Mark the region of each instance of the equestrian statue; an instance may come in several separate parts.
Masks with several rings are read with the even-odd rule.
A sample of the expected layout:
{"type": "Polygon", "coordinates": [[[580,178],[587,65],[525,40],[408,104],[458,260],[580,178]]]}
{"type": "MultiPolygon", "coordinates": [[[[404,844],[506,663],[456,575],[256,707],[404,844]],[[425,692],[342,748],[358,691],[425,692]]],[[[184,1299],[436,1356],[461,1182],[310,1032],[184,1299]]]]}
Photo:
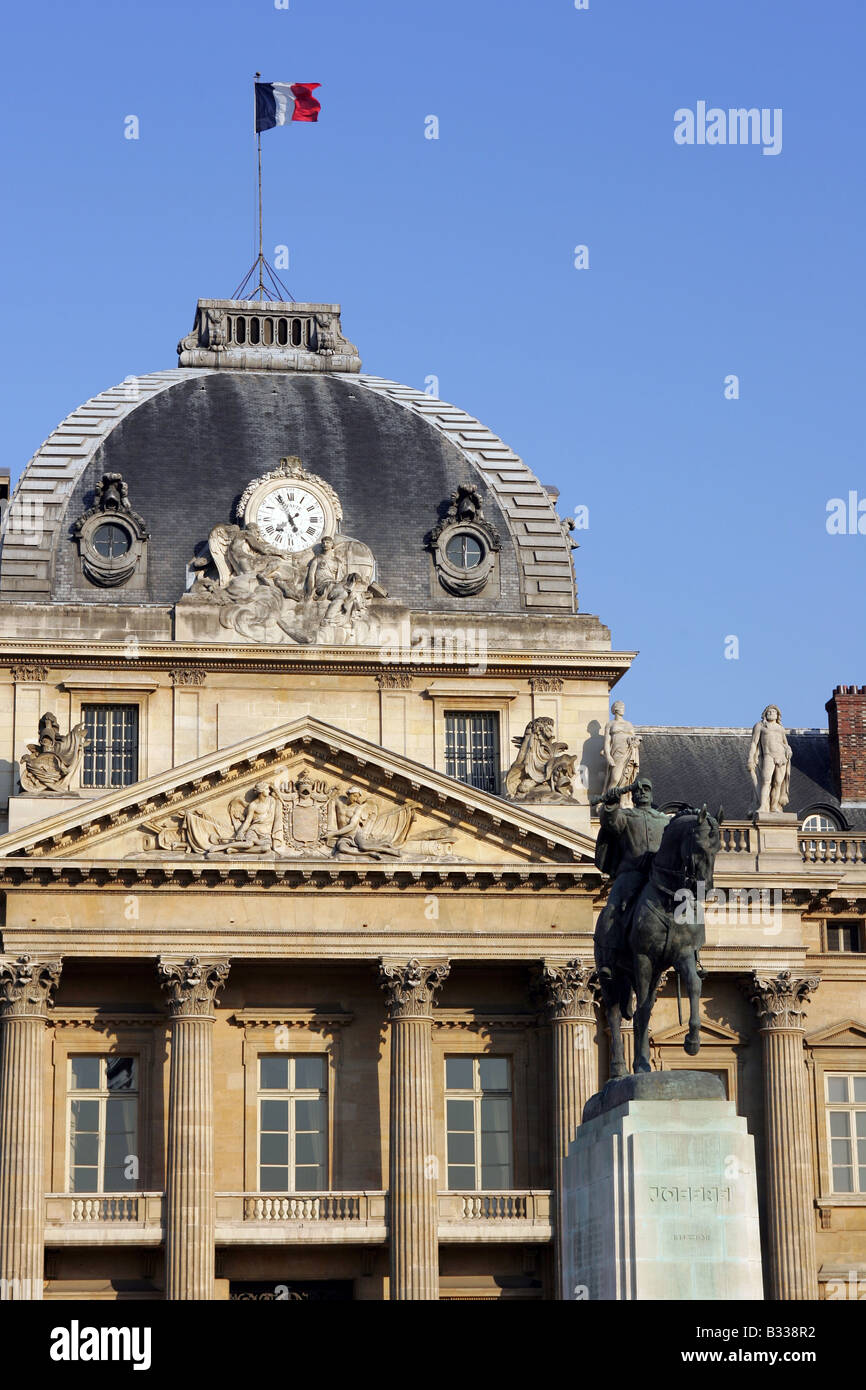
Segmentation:
{"type": "Polygon", "coordinates": [[[613,880],[607,901],[599,916],[594,935],[595,963],[611,1036],[611,1079],[626,1075],[621,1020],[634,1017],[634,1072],[649,1072],[649,1021],[661,976],[672,967],[690,999],[689,1028],[683,1046],[688,1055],[695,1056],[700,1048],[699,1010],[703,972],[698,954],[704,943],[703,901],[713,885],[714,862],[721,843],[722,808],[714,819],[705,808],[685,807],[669,817],[652,806],[652,782],[643,776],[628,787],[614,787],[592,802],[599,805],[600,826],[595,853],[596,866],[613,880]],[[630,792],[633,807],[622,807],[619,800],[630,792]]]}

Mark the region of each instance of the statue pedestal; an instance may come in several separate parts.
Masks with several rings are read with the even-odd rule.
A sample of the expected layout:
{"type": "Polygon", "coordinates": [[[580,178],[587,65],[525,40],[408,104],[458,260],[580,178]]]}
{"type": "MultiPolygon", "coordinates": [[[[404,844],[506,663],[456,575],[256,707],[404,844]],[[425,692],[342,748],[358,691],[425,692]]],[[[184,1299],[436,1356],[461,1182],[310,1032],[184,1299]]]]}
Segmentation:
{"type": "Polygon", "coordinates": [[[710,1074],[684,1070],[631,1076],[610,1083],[589,1101],[564,1165],[564,1229],[561,1243],[563,1286],[567,1298],[614,1300],[763,1300],[754,1143],[733,1103],[724,1099],[720,1080],[710,1074]]]}
{"type": "Polygon", "coordinates": [[[9,813],[8,832],[14,832],[30,824],[61,814],[66,811],[82,805],[83,799],[80,795],[66,792],[37,794],[23,793],[9,798],[9,813]]]}
{"type": "Polygon", "coordinates": [[[758,870],[782,871],[802,868],[802,860],[798,840],[799,821],[797,815],[785,812],[764,812],[758,811],[753,817],[757,840],[758,870]]]}

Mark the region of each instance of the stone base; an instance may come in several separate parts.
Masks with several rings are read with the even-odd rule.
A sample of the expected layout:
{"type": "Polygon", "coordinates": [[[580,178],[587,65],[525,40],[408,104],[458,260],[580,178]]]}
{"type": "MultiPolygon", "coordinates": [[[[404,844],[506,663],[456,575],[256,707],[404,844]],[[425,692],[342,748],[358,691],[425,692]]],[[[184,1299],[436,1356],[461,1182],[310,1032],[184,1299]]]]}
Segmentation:
{"type": "Polygon", "coordinates": [[[774,871],[802,870],[802,861],[798,840],[799,819],[797,815],[784,812],[759,812],[753,814],[757,845],[757,865],[759,869],[774,871]]]}
{"type": "Polygon", "coordinates": [[[564,1182],[563,1281],[566,1297],[596,1300],[761,1300],[763,1295],[754,1147],[745,1119],[736,1115],[733,1103],[719,1098],[696,1098],[688,1092],[719,1081],[701,1073],[682,1071],[623,1078],[589,1101],[586,1110],[595,1114],[580,1126],[565,1163],[564,1182]],[[615,1088],[632,1089],[637,1098],[618,1096],[615,1088]]]}
{"type": "Polygon", "coordinates": [[[55,793],[33,794],[24,793],[9,798],[9,812],[8,832],[13,832],[33,823],[59,815],[66,811],[82,805],[83,797],[66,792],[55,793]]]}

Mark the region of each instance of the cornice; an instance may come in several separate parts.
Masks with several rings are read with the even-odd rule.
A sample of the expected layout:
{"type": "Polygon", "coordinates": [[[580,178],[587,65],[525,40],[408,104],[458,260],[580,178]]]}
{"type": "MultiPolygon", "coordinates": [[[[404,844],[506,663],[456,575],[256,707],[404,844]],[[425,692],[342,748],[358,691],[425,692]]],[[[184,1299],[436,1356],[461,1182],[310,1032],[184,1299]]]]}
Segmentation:
{"type": "Polygon", "coordinates": [[[337,1009],[289,1008],[277,1006],[245,1007],[235,1011],[229,1017],[229,1022],[246,1030],[269,1029],[279,1027],[305,1029],[312,1031],[329,1032],[348,1026],[354,1021],[354,1012],[337,1009]]]}

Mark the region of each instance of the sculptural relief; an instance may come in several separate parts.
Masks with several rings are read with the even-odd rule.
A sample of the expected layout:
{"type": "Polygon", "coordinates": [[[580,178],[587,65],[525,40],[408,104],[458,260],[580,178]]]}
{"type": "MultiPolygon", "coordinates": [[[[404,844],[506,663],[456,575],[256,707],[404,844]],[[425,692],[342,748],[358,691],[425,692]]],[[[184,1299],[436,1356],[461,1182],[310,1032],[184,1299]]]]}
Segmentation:
{"type": "Polygon", "coordinates": [[[197,855],[207,859],[262,855],[299,859],[441,860],[459,862],[454,853],[456,833],[451,825],[416,829],[418,808],[404,802],[385,807],[356,785],[345,789],[314,779],[305,767],[293,781],[284,770],[271,778],[261,780],[244,795],[230,799],[222,814],[211,809],[192,810],[147,822],[143,828],[155,837],[157,854],[197,855]]]}
{"type": "Polygon", "coordinates": [[[238,507],[239,522],[216,525],[208,536],[208,556],[192,563],[198,572],[193,587],[181,602],[218,605],[221,625],[248,641],[271,644],[354,644],[377,641],[376,628],[367,610],[371,598],[385,598],[386,590],[375,581],[376,561],[368,547],[356,539],[335,533],[342,514],[336,495],[327,483],[303,469],[298,459],[285,458],[279,468],[248,485],[238,507]]]}
{"type": "Polygon", "coordinates": [[[764,709],[760,720],[753,728],[747,764],[756,794],[756,809],[760,812],[783,813],[789,801],[790,777],[792,752],[778,707],[771,704],[764,709]]]}
{"type": "Polygon", "coordinates": [[[53,713],[47,712],[40,717],[38,729],[38,742],[28,744],[28,751],[20,759],[20,783],[23,791],[33,793],[60,792],[68,790],[71,780],[79,765],[87,742],[85,726],[82,722],[74,726],[67,735],[61,735],[57,718],[53,713]]]}
{"type": "Polygon", "coordinates": [[[578,761],[577,755],[568,753],[567,744],[554,739],[554,721],[546,716],[529,721],[523,735],[511,739],[518,749],[517,757],[506,775],[506,793],[514,800],[529,802],[568,802],[574,800],[574,790],[578,761]]]}
{"type": "MultiPolygon", "coordinates": [[[[633,726],[625,717],[625,707],[623,702],[618,700],[611,706],[611,719],[604,725],[602,754],[606,765],[603,793],[622,788],[627,788],[637,780],[640,760],[639,750],[641,741],[633,726]]],[[[630,794],[625,793],[620,804],[628,807],[631,803],[630,794]]]]}

